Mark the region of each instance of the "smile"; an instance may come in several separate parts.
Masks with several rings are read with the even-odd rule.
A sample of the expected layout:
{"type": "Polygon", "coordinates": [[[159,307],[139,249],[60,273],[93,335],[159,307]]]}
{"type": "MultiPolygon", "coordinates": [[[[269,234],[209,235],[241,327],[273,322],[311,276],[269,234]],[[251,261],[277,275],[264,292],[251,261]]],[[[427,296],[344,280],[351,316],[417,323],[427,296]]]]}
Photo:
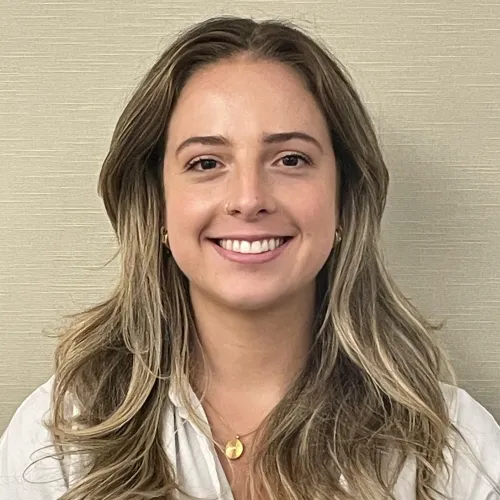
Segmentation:
{"type": "Polygon", "coordinates": [[[275,260],[285,253],[295,238],[293,237],[284,237],[266,237],[262,239],[249,238],[247,239],[236,239],[222,238],[209,239],[210,243],[217,254],[227,261],[242,265],[247,265],[264,264],[275,260]]]}
{"type": "Polygon", "coordinates": [[[216,240],[216,242],[220,247],[233,252],[244,254],[259,254],[275,250],[284,244],[289,238],[278,237],[274,238],[270,238],[256,241],[236,240],[226,239],[216,240]]]}

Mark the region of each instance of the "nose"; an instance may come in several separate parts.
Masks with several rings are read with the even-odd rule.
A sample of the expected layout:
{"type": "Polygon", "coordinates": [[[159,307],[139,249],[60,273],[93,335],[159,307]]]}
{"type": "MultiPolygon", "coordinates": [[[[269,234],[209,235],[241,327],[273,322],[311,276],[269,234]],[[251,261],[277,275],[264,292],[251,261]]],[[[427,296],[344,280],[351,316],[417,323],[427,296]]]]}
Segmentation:
{"type": "Polygon", "coordinates": [[[227,201],[225,207],[228,214],[239,217],[246,220],[258,219],[261,215],[272,213],[276,210],[276,205],[274,200],[271,186],[267,174],[259,164],[254,166],[246,166],[234,169],[229,180],[227,201]]]}

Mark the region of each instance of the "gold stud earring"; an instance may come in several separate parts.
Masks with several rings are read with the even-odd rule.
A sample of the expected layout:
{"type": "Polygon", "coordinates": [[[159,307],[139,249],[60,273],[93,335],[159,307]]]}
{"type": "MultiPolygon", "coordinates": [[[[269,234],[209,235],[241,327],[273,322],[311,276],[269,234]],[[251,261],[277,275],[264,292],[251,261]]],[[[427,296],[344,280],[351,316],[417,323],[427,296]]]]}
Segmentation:
{"type": "Polygon", "coordinates": [[[338,246],[342,240],[341,232],[341,228],[339,227],[340,228],[335,231],[335,237],[334,248],[338,246]]]}
{"type": "Polygon", "coordinates": [[[168,234],[167,230],[163,227],[161,229],[161,236],[162,242],[168,250],[170,248],[168,242],[168,234]]]}

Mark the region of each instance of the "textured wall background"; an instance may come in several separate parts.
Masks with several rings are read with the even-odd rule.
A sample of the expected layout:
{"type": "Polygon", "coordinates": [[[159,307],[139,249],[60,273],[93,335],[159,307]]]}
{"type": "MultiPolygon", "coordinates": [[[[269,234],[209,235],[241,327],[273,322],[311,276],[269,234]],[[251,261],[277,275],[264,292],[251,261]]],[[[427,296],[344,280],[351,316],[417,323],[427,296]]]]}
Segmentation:
{"type": "Polygon", "coordinates": [[[195,0],[48,1],[38,0],[0,0],[0,228],[3,236],[0,248],[0,434],[19,403],[51,374],[54,340],[45,335],[60,324],[61,316],[89,305],[105,295],[115,277],[116,264],[101,268],[112,255],[115,241],[96,190],[97,177],[115,124],[133,87],[174,35],[189,24],[215,14],[251,15],[257,19],[286,16],[327,42],[352,73],[378,127],[392,179],[384,225],[384,241],[391,270],[407,295],[433,320],[447,319],[444,339],[458,371],[460,383],[500,420],[500,4],[492,0],[475,3],[464,0],[402,1],[398,0],[213,1],[210,6],[195,0]]]}

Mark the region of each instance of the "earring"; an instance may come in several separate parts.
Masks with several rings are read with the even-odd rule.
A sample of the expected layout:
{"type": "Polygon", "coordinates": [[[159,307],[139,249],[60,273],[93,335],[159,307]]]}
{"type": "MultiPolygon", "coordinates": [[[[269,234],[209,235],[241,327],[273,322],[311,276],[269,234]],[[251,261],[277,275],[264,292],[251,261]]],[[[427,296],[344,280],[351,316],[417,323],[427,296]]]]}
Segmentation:
{"type": "Polygon", "coordinates": [[[168,234],[167,230],[163,227],[161,229],[161,238],[162,242],[168,250],[170,248],[168,244],[168,234]]]}
{"type": "Polygon", "coordinates": [[[341,232],[341,228],[339,226],[339,229],[336,229],[335,234],[334,248],[338,246],[342,240],[341,232]]]}

